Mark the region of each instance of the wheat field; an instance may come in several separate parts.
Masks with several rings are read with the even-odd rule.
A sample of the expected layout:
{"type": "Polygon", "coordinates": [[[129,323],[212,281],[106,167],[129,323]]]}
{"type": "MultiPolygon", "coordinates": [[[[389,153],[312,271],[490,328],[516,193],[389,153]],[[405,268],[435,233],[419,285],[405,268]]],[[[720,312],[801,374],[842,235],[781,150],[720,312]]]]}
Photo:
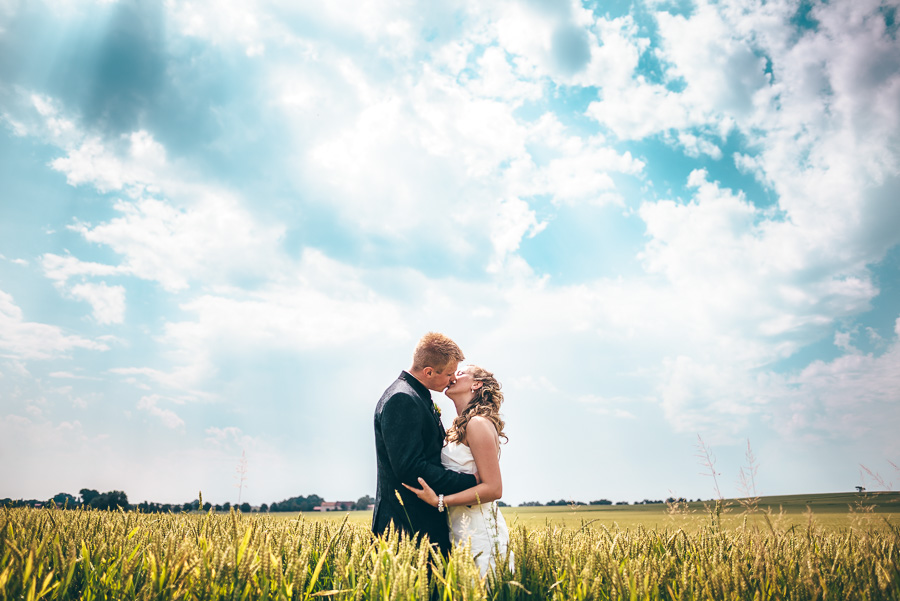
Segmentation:
{"type": "Polygon", "coordinates": [[[726,524],[710,513],[706,523],[690,529],[672,526],[621,528],[583,521],[581,525],[512,525],[510,547],[515,557],[515,572],[505,566],[482,580],[469,552],[460,546],[447,560],[396,534],[383,538],[373,538],[366,524],[346,520],[273,517],[265,514],[143,514],[132,512],[7,508],[0,511],[0,599],[163,600],[275,600],[324,598],[352,600],[443,599],[601,599],[605,600],[670,599],[900,599],[900,529],[882,515],[864,512],[852,515],[847,527],[825,527],[809,514],[804,525],[790,524],[778,515],[726,524]]]}

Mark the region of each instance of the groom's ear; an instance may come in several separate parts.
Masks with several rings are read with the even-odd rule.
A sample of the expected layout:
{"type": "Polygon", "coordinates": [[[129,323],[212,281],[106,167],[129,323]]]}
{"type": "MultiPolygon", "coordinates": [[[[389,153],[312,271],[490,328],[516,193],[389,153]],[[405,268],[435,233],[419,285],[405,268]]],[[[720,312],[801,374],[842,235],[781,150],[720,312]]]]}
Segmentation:
{"type": "Polygon", "coordinates": [[[434,368],[430,367],[425,367],[423,370],[423,374],[427,377],[429,378],[433,376],[435,372],[434,368]]]}

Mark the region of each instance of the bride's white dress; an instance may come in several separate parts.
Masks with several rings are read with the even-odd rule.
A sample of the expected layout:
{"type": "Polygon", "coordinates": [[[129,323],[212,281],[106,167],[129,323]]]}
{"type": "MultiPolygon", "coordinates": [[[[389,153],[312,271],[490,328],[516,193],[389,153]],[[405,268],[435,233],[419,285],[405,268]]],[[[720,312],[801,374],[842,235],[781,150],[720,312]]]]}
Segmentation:
{"type": "MultiPolygon", "coordinates": [[[[471,541],[471,552],[483,576],[491,566],[496,565],[496,558],[506,558],[509,538],[508,527],[495,501],[468,506],[455,506],[447,508],[450,525],[450,537],[454,545],[471,541]]],[[[442,449],[441,460],[444,467],[460,473],[473,473],[477,471],[474,458],[468,446],[451,441],[442,449]]],[[[510,569],[513,569],[513,558],[510,552],[509,560],[510,569]]]]}

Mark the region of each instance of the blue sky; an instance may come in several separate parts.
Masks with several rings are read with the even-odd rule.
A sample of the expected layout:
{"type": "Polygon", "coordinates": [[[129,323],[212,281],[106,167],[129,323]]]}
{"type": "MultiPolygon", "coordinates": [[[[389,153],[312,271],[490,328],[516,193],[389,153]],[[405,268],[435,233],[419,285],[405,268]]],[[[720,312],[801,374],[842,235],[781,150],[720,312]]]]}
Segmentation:
{"type": "MultiPolygon", "coordinates": [[[[748,440],[758,460],[757,493],[770,494],[841,491],[875,484],[860,466],[900,482],[900,349],[900,68],[895,1],[805,2],[778,0],[579,2],[331,2],[313,6],[280,1],[167,3],[4,0],[0,13],[0,497],[42,498],[86,488],[125,490],[131,501],[237,500],[235,471],[244,452],[249,472],[242,498],[257,504],[313,492],[333,501],[374,493],[373,407],[383,390],[409,362],[417,338],[432,329],[457,339],[469,359],[494,371],[504,386],[508,442],[501,455],[505,500],[711,498],[714,490],[696,456],[698,436],[713,449],[723,494],[737,496],[748,440]]],[[[448,417],[453,405],[436,394],[448,417]]]]}

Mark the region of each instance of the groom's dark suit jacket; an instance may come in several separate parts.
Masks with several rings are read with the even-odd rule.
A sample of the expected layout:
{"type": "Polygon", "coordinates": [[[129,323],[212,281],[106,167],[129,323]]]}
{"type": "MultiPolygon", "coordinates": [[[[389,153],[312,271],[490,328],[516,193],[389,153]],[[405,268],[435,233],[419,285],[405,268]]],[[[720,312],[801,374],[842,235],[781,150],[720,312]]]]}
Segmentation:
{"type": "Polygon", "coordinates": [[[473,475],[457,473],[443,468],[440,461],[445,432],[426,386],[404,370],[397,379],[384,393],[376,406],[374,421],[377,467],[377,486],[372,528],[376,534],[384,534],[392,520],[396,527],[412,534],[427,534],[432,543],[437,543],[445,554],[451,549],[446,514],[420,500],[403,486],[401,481],[420,489],[417,478],[421,476],[437,494],[451,494],[475,486],[476,480],[473,475]],[[398,501],[395,490],[402,496],[404,506],[398,501]]]}

